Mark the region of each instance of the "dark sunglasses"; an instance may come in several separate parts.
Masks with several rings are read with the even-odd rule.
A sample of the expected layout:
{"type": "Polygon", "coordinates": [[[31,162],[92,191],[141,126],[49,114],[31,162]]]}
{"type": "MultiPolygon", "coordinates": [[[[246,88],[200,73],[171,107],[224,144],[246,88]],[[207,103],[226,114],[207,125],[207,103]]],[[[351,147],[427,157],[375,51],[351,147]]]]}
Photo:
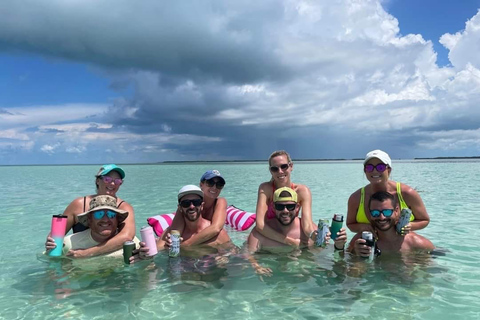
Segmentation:
{"type": "Polygon", "coordinates": [[[278,166],[272,166],[270,167],[270,171],[275,172],[279,172],[279,169],[283,169],[281,170],[283,171],[287,170],[290,166],[290,163],[286,164],[283,164],[277,167],[278,166]]]}
{"type": "Polygon", "coordinates": [[[102,219],[105,215],[106,214],[109,219],[112,219],[116,217],[117,213],[113,211],[109,210],[99,210],[101,211],[97,211],[93,212],[93,217],[98,220],[102,219]]]}
{"type": "Polygon", "coordinates": [[[221,189],[225,186],[225,182],[224,182],[221,180],[217,180],[216,182],[212,179],[208,179],[210,180],[205,180],[206,185],[209,187],[213,187],[215,184],[217,189],[221,189]]]}
{"type": "Polygon", "coordinates": [[[278,211],[283,211],[286,207],[288,211],[292,211],[296,208],[296,204],[283,204],[275,203],[275,209],[278,211]]]}
{"type": "Polygon", "coordinates": [[[388,166],[386,164],[380,163],[376,165],[368,164],[365,165],[364,168],[366,172],[373,172],[374,169],[376,169],[376,171],[380,173],[385,171],[386,170],[388,166]]]}
{"type": "Polygon", "coordinates": [[[105,182],[103,183],[109,184],[113,181],[115,185],[119,186],[120,185],[124,182],[123,181],[121,178],[117,178],[115,179],[109,176],[101,176],[101,179],[105,182]]]}
{"type": "Polygon", "coordinates": [[[372,217],[379,217],[381,213],[382,215],[383,213],[384,217],[389,217],[393,215],[394,209],[385,209],[383,210],[371,210],[370,213],[372,217]]]}
{"type": "Polygon", "coordinates": [[[203,200],[201,199],[195,199],[191,200],[183,200],[178,203],[184,208],[189,208],[192,203],[196,208],[202,204],[203,200]]]}

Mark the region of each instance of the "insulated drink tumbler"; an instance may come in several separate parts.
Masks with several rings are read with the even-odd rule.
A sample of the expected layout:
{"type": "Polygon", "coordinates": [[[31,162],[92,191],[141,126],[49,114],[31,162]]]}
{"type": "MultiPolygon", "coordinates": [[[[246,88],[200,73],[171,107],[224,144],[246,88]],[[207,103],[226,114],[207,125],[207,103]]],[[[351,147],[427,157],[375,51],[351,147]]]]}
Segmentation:
{"type": "Polygon", "coordinates": [[[332,221],[331,228],[330,226],[331,238],[333,240],[335,240],[337,236],[337,234],[343,226],[343,222],[344,218],[342,214],[334,214],[332,221]]]}
{"type": "Polygon", "coordinates": [[[178,257],[180,253],[180,232],[177,230],[171,230],[170,235],[171,241],[172,241],[169,252],[169,256],[172,257],[178,257]]]}
{"type": "Polygon", "coordinates": [[[124,263],[126,264],[130,264],[129,258],[133,255],[133,250],[135,249],[136,245],[134,241],[130,240],[123,243],[123,251],[124,263]]]}
{"type": "Polygon", "coordinates": [[[364,239],[366,243],[365,244],[371,248],[370,255],[369,254],[368,260],[371,261],[374,259],[375,253],[375,241],[371,232],[367,231],[363,231],[362,234],[362,239],[364,239]]]}
{"type": "Polygon", "coordinates": [[[59,215],[53,215],[51,225],[51,236],[54,240],[57,246],[49,252],[47,255],[57,257],[62,255],[63,247],[63,241],[65,236],[65,232],[67,223],[67,216],[59,215]]]}
{"type": "Polygon", "coordinates": [[[140,231],[142,240],[146,245],[149,249],[148,257],[149,256],[153,256],[157,254],[157,252],[158,252],[154,234],[153,229],[151,226],[143,226],[140,231]]]}

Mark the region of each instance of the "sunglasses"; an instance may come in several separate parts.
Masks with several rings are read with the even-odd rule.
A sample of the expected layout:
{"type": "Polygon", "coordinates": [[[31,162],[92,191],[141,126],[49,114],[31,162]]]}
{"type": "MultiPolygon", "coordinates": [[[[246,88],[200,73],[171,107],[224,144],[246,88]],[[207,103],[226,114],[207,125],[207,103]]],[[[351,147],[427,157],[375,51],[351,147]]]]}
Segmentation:
{"type": "Polygon", "coordinates": [[[288,211],[292,211],[296,208],[296,204],[283,204],[275,203],[275,209],[278,211],[283,211],[286,207],[288,211]]]}
{"type": "Polygon", "coordinates": [[[283,169],[281,170],[283,171],[287,170],[290,166],[290,163],[286,164],[283,164],[277,167],[278,166],[272,166],[270,167],[270,171],[275,172],[279,172],[279,169],[283,169]]]}
{"type": "Polygon", "coordinates": [[[208,179],[210,180],[205,180],[206,185],[209,187],[214,187],[212,186],[216,185],[216,188],[220,190],[221,189],[225,186],[225,182],[219,180],[215,182],[213,179],[208,179]]]}
{"type": "Polygon", "coordinates": [[[374,169],[376,169],[376,171],[380,173],[385,171],[386,170],[388,166],[386,164],[380,163],[381,164],[374,165],[370,164],[366,164],[364,167],[365,171],[368,172],[373,172],[374,169]]]}
{"type": "Polygon", "coordinates": [[[105,215],[106,214],[109,219],[114,219],[117,215],[117,213],[113,211],[109,210],[99,210],[101,211],[97,211],[93,212],[93,217],[98,220],[102,219],[105,215]]]}
{"type": "Polygon", "coordinates": [[[120,185],[124,182],[123,181],[121,178],[117,178],[115,179],[109,176],[101,176],[101,179],[105,182],[103,183],[109,184],[113,181],[115,185],[119,186],[120,185]]]}
{"type": "Polygon", "coordinates": [[[202,204],[203,200],[201,199],[195,199],[191,200],[183,200],[178,203],[184,208],[189,208],[192,203],[196,208],[202,204]]]}
{"type": "Polygon", "coordinates": [[[370,213],[372,217],[379,217],[381,213],[382,215],[383,213],[384,217],[389,217],[393,215],[394,209],[385,209],[383,210],[371,210],[370,213]]]}

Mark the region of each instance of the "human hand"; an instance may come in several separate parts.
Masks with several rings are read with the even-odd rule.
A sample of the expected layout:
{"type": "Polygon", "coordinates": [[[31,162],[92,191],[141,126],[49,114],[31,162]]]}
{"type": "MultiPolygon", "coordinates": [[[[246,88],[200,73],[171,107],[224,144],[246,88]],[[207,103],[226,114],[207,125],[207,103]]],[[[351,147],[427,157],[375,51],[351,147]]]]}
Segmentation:
{"type": "Polygon", "coordinates": [[[86,258],[92,256],[89,250],[87,249],[75,249],[77,250],[70,249],[66,254],[66,256],[73,258],[86,258]]]}
{"type": "Polygon", "coordinates": [[[272,268],[264,267],[263,267],[259,264],[255,265],[254,266],[255,273],[261,276],[264,276],[271,277],[273,273],[271,269],[272,268]]]}
{"type": "Polygon", "coordinates": [[[335,249],[340,250],[344,250],[345,245],[347,241],[347,235],[346,230],[345,228],[341,228],[339,232],[337,232],[337,236],[335,240],[334,241],[334,245],[335,249]]]}
{"type": "MultiPolygon", "coordinates": [[[[164,241],[164,248],[168,250],[170,250],[171,244],[172,246],[171,234],[169,233],[167,233],[164,241]]],[[[181,236],[180,238],[180,243],[184,242],[183,241],[183,239],[181,236]]]]}
{"type": "Polygon", "coordinates": [[[358,256],[365,257],[369,257],[372,247],[366,245],[366,240],[361,238],[360,238],[355,241],[354,246],[355,254],[358,256]]]}
{"type": "Polygon", "coordinates": [[[401,229],[400,235],[404,236],[411,232],[411,223],[409,222],[408,224],[401,229]]]}
{"type": "Polygon", "coordinates": [[[147,247],[145,242],[140,242],[140,248],[138,249],[133,250],[133,254],[129,259],[129,263],[132,264],[141,260],[153,259],[152,258],[154,257],[148,255],[149,251],[149,247],[147,247]]]}
{"type": "Polygon", "coordinates": [[[55,248],[56,248],[56,244],[54,240],[50,235],[50,233],[47,237],[45,244],[45,247],[46,251],[49,251],[55,248]]]}

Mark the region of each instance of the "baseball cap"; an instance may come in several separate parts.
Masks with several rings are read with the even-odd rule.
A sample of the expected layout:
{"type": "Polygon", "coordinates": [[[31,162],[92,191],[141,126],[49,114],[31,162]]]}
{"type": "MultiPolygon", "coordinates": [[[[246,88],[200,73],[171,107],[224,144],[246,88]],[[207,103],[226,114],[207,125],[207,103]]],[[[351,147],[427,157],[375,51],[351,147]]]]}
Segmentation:
{"type": "Polygon", "coordinates": [[[107,164],[102,166],[96,175],[96,177],[103,176],[107,174],[111,171],[117,171],[120,175],[123,180],[125,178],[125,174],[124,170],[115,164],[107,164]]]}
{"type": "Polygon", "coordinates": [[[381,161],[391,167],[392,167],[391,159],[387,153],[381,150],[374,150],[367,153],[367,154],[363,164],[365,165],[370,159],[375,158],[379,159],[381,161]]]}
{"type": "Polygon", "coordinates": [[[297,199],[297,193],[292,189],[288,187],[283,187],[278,189],[274,192],[273,201],[274,202],[281,202],[279,201],[285,202],[289,201],[298,202],[297,199]],[[291,195],[281,197],[280,194],[285,191],[287,192],[291,195]]]}
{"type": "Polygon", "coordinates": [[[194,194],[199,195],[203,200],[203,192],[198,186],[194,185],[186,185],[180,189],[178,195],[178,200],[179,200],[184,196],[190,194],[194,194]]]}
{"type": "Polygon", "coordinates": [[[200,182],[202,182],[206,180],[209,180],[216,177],[220,178],[225,184],[225,180],[222,176],[221,173],[217,170],[208,170],[210,171],[206,171],[202,176],[200,180],[200,182]]]}

